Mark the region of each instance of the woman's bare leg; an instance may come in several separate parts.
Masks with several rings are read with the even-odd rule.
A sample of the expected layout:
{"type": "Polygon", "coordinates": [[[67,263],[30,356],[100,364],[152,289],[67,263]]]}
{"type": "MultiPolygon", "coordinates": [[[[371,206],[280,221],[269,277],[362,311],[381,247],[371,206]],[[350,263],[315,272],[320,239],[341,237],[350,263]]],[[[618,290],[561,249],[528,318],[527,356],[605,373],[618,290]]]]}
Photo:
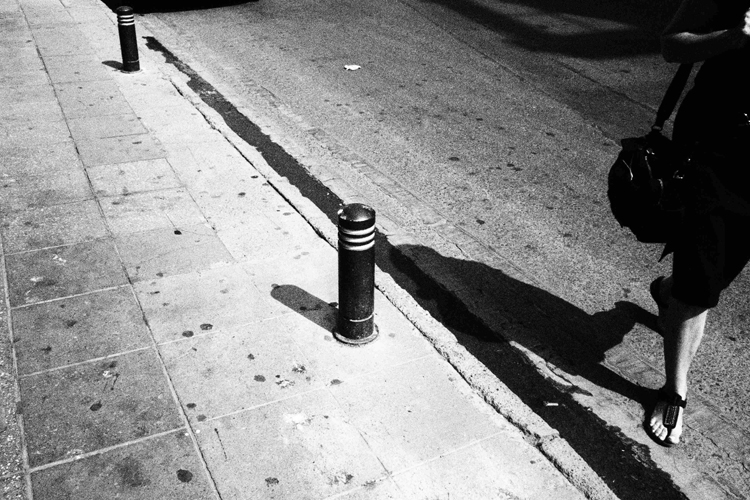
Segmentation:
{"type": "MultiPolygon", "coordinates": [[[[664,310],[660,309],[659,313],[664,339],[664,347],[666,382],[664,388],[669,392],[673,392],[686,399],[688,387],[688,374],[690,366],[702,339],[705,327],[708,310],[706,308],[688,305],[671,296],[672,277],[663,280],[660,292],[662,297],[668,305],[664,310]]],[[[667,403],[659,402],[656,406],[649,422],[650,427],[654,435],[661,440],[665,440],[669,431],[663,424],[663,415],[667,403]]],[[[672,431],[667,441],[673,444],[677,444],[682,433],[682,412],[680,410],[676,426],[672,431]]]]}

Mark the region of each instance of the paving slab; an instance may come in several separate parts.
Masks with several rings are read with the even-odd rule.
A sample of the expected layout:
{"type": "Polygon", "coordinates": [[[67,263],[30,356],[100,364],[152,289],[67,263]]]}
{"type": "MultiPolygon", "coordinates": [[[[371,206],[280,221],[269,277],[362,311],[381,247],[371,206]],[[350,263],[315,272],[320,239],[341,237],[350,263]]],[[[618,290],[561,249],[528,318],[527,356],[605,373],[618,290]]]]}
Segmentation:
{"type": "Polygon", "coordinates": [[[22,146],[32,146],[36,144],[52,144],[68,142],[70,139],[70,133],[66,123],[61,119],[53,121],[44,120],[40,121],[19,121],[17,120],[0,122],[0,136],[5,144],[9,146],[17,145],[22,146]]]}
{"type": "Polygon", "coordinates": [[[0,210],[7,212],[20,212],[59,205],[73,204],[93,199],[93,194],[84,170],[76,169],[58,172],[53,171],[43,175],[34,174],[12,176],[8,174],[0,174],[0,210]]]}
{"type": "MultiPolygon", "coordinates": [[[[150,134],[140,134],[117,137],[111,137],[96,139],[80,140],[77,144],[82,162],[85,166],[89,167],[107,164],[114,164],[161,158],[165,158],[166,154],[161,144],[150,134]]],[[[118,106],[113,106],[110,114],[118,114],[127,113],[127,110],[118,106]]],[[[96,111],[92,114],[97,114],[101,111],[96,111]]]]}
{"type": "Polygon", "coordinates": [[[68,123],[72,137],[78,142],[81,142],[92,139],[100,139],[143,134],[148,133],[134,113],[130,112],[123,114],[86,117],[69,119],[68,123]]]}
{"type": "MultiPolygon", "coordinates": [[[[6,72],[0,73],[0,87],[7,86],[11,87],[16,86],[21,86],[25,84],[34,85],[43,85],[49,83],[49,79],[44,69],[38,69],[34,70],[17,70],[10,73],[6,72]]],[[[26,37],[18,37],[15,42],[17,44],[23,44],[28,43],[26,37]]]]}
{"type": "Polygon", "coordinates": [[[30,466],[35,467],[179,428],[184,424],[176,409],[161,365],[154,350],[146,349],[101,360],[44,372],[19,378],[30,466]]]}
{"type": "Polygon", "coordinates": [[[306,357],[289,336],[268,322],[260,322],[226,331],[210,333],[159,346],[179,398],[183,403],[191,405],[187,415],[192,421],[199,422],[219,417],[324,387],[328,381],[321,379],[318,371],[308,363],[306,357]]]}
{"type": "Polygon", "coordinates": [[[42,498],[50,500],[64,500],[73,498],[83,500],[99,500],[105,498],[115,498],[125,500],[160,499],[167,500],[204,500],[215,498],[214,490],[188,434],[183,429],[83,459],[65,463],[41,470],[32,474],[32,483],[35,494],[42,498]]]}
{"type": "Polygon", "coordinates": [[[23,476],[19,475],[0,479],[0,492],[4,500],[25,500],[28,498],[26,494],[26,484],[23,476]]]}
{"type": "MultiPolygon", "coordinates": [[[[182,107],[185,103],[185,99],[168,80],[159,75],[155,77],[147,72],[147,66],[141,73],[131,74],[119,73],[115,73],[112,77],[120,86],[121,91],[134,110],[140,111],[146,109],[150,109],[156,101],[162,110],[169,106],[182,107]]],[[[119,61],[121,56],[115,60],[119,61]]]]}
{"type": "Polygon", "coordinates": [[[141,192],[181,187],[180,181],[176,176],[169,163],[166,159],[160,159],[123,163],[112,165],[103,165],[87,169],[89,179],[97,195],[105,197],[128,195],[141,192]]]}
{"type": "Polygon", "coordinates": [[[78,26],[71,24],[54,27],[47,27],[41,26],[34,29],[33,34],[34,40],[39,52],[43,56],[49,56],[95,54],[89,45],[87,37],[81,31],[78,26]]]}
{"type": "Polygon", "coordinates": [[[235,260],[211,227],[205,224],[182,227],[181,229],[163,228],[128,234],[115,240],[117,246],[129,277],[132,282],[142,281],[205,270],[232,264],[235,260]]]}
{"type": "Polygon", "coordinates": [[[130,106],[122,95],[117,84],[109,79],[79,82],[57,83],[55,87],[60,104],[67,118],[78,118],[111,115],[119,115],[132,113],[130,106]]]}
{"type": "Polygon", "coordinates": [[[268,265],[272,261],[283,254],[278,249],[286,249],[290,245],[294,244],[296,240],[295,236],[285,228],[279,225],[262,213],[249,213],[238,219],[230,220],[224,217],[207,214],[207,219],[216,229],[218,235],[225,243],[226,248],[237,261],[249,262],[257,265],[264,264],[268,265]]]}
{"type": "Polygon", "coordinates": [[[157,342],[162,343],[201,335],[214,330],[228,331],[237,327],[260,321],[277,313],[276,307],[269,303],[267,297],[255,286],[241,267],[236,264],[203,271],[135,283],[135,289],[146,319],[157,342]]]}
{"type": "Polygon", "coordinates": [[[63,1],[71,16],[77,23],[89,26],[97,26],[103,28],[102,30],[112,36],[114,31],[109,27],[114,22],[102,9],[97,6],[89,4],[77,4],[74,2],[63,1]]]}
{"type": "MultiPolygon", "coordinates": [[[[30,51],[14,51],[0,61],[0,73],[27,73],[45,71],[45,65],[37,53],[30,51]]],[[[23,19],[18,19],[17,24],[23,24],[23,19]]],[[[12,26],[7,29],[13,29],[12,26]]]]}
{"type": "Polygon", "coordinates": [[[175,230],[204,223],[207,221],[185,189],[167,189],[152,192],[136,193],[131,195],[101,198],[101,208],[110,229],[116,235],[121,235],[143,231],[165,228],[175,230]]]}
{"type": "Polygon", "coordinates": [[[11,5],[0,5],[0,28],[2,28],[4,32],[15,30],[26,29],[27,27],[22,12],[11,5]]]}
{"type": "Polygon", "coordinates": [[[34,28],[51,27],[56,27],[75,24],[75,22],[69,14],[66,9],[62,8],[48,10],[42,9],[37,10],[31,9],[25,9],[26,17],[30,27],[34,28]]]}
{"type": "Polygon", "coordinates": [[[181,143],[199,140],[201,134],[211,135],[216,134],[199,111],[194,108],[190,109],[180,106],[167,106],[165,107],[153,107],[139,112],[140,117],[149,129],[151,129],[161,142],[174,142],[181,143]]]}
{"type": "Polygon", "coordinates": [[[15,35],[19,33],[28,33],[29,29],[25,19],[24,13],[16,6],[6,5],[1,7],[0,14],[3,14],[0,18],[0,25],[3,29],[2,32],[4,36],[15,35]]]}
{"type": "MultiPolygon", "coordinates": [[[[31,47],[35,50],[33,36],[29,33],[20,33],[14,32],[8,33],[0,32],[0,43],[3,43],[0,47],[0,56],[6,56],[15,54],[17,50],[25,50],[31,47]]],[[[9,81],[4,84],[4,80],[0,80],[0,88],[14,85],[9,81]]],[[[49,83],[49,79],[44,79],[46,80],[35,83],[36,85],[49,83]]]]}
{"type": "Polygon", "coordinates": [[[3,159],[3,170],[0,174],[1,178],[23,175],[67,174],[71,169],[84,169],[78,156],[74,141],[64,143],[39,145],[32,147],[16,145],[12,146],[0,144],[0,155],[3,159]]]}
{"type": "MultiPolygon", "coordinates": [[[[319,237],[312,237],[300,240],[306,234],[299,232],[291,232],[289,236],[294,238],[294,243],[278,248],[284,248],[284,253],[276,258],[268,258],[265,262],[274,262],[274,265],[260,265],[256,262],[252,261],[242,264],[245,271],[260,290],[271,297],[275,288],[280,285],[293,286],[298,288],[326,303],[338,302],[338,259],[336,251],[319,237]]],[[[280,314],[293,314],[292,310],[277,299],[273,299],[280,314]]]]}
{"type": "Polygon", "coordinates": [[[204,175],[197,179],[189,179],[185,181],[195,194],[195,200],[205,214],[222,225],[230,225],[234,222],[241,222],[244,217],[261,213],[270,219],[273,208],[269,203],[269,198],[274,198],[279,195],[273,192],[271,186],[265,186],[255,178],[241,179],[230,176],[224,176],[210,168],[197,173],[204,175]]]}
{"type": "MultiPolygon", "coordinates": [[[[38,53],[33,42],[33,37],[30,31],[26,30],[21,31],[17,30],[0,30],[0,41],[3,43],[0,46],[0,56],[7,57],[38,57],[38,53]]],[[[4,87],[0,87],[1,92],[4,87]]]]}
{"type": "Polygon", "coordinates": [[[117,288],[17,309],[13,313],[14,340],[19,374],[25,375],[143,348],[151,346],[151,339],[140,310],[130,287],[117,288]]]}
{"type": "Polygon", "coordinates": [[[360,349],[335,341],[332,333],[335,328],[339,309],[295,286],[282,285],[274,289],[271,296],[294,308],[293,313],[264,322],[264,327],[286,332],[305,355],[307,371],[316,374],[328,384],[338,384],[434,354],[433,348],[425,343],[421,333],[410,323],[380,294],[375,295],[375,324],[378,336],[375,341],[360,349]]]}
{"type": "Polygon", "coordinates": [[[6,257],[9,287],[8,293],[11,306],[15,307],[119,286],[128,283],[112,240],[98,240],[79,244],[10,255],[6,257]]]}
{"type": "MultiPolygon", "coordinates": [[[[325,243],[321,242],[319,236],[309,228],[305,221],[293,216],[293,212],[287,211],[276,213],[266,205],[245,199],[240,193],[212,196],[200,194],[196,197],[196,202],[208,221],[227,242],[227,246],[236,252],[244,255],[247,260],[257,262],[268,258],[268,262],[283,258],[297,260],[319,248],[324,248],[325,243]],[[265,245],[261,244],[264,238],[268,238],[265,245]]],[[[337,259],[333,253],[327,259],[337,259]]]]}
{"type": "MultiPolygon", "coordinates": [[[[217,193],[213,191],[218,189],[213,183],[226,183],[231,181],[269,186],[266,180],[249,164],[245,158],[220,135],[209,134],[202,136],[203,140],[192,143],[165,143],[165,148],[168,152],[169,162],[187,185],[195,188],[197,192],[217,193]]],[[[242,191],[238,188],[236,192],[242,191]]]]}
{"type": "Polygon", "coordinates": [[[515,500],[521,498],[531,500],[546,500],[581,499],[582,495],[558,474],[545,457],[536,450],[524,445],[522,437],[516,433],[505,433],[482,441],[396,475],[393,479],[400,491],[401,498],[448,498],[458,500],[490,499],[499,500],[515,500]],[[471,484],[471,491],[467,490],[466,484],[471,484]]]}
{"type": "MultiPolygon", "coordinates": [[[[65,119],[56,101],[54,103],[34,102],[23,102],[16,104],[11,104],[5,107],[0,110],[0,119],[4,122],[4,128],[15,129],[28,126],[30,122],[60,122],[65,119]]],[[[28,144],[22,143],[21,145],[25,146],[28,144]]]]}
{"type": "Polygon", "coordinates": [[[107,230],[101,215],[98,204],[93,199],[74,203],[29,208],[25,210],[3,214],[0,219],[0,229],[5,242],[5,252],[11,253],[72,244],[97,239],[107,236],[107,230]]]}
{"type": "Polygon", "coordinates": [[[90,55],[63,55],[51,56],[44,57],[44,61],[50,80],[54,83],[82,82],[106,80],[115,70],[99,61],[92,59],[90,55]]]}
{"type": "Polygon", "coordinates": [[[335,400],[324,388],[255,409],[196,425],[197,436],[207,462],[223,499],[246,499],[325,498],[383,478],[387,473],[356,428],[352,425],[335,400]],[[242,464],[242,473],[237,473],[237,464],[242,464]]]}
{"type": "Polygon", "coordinates": [[[20,9],[18,5],[14,2],[6,2],[8,1],[0,3],[0,11],[3,15],[12,16],[20,14],[20,9]]]}
{"type": "Polygon", "coordinates": [[[482,401],[476,394],[471,392],[460,377],[445,361],[435,355],[386,369],[380,372],[331,386],[330,391],[372,448],[388,471],[395,473],[415,466],[499,434],[517,431],[482,401]]]}

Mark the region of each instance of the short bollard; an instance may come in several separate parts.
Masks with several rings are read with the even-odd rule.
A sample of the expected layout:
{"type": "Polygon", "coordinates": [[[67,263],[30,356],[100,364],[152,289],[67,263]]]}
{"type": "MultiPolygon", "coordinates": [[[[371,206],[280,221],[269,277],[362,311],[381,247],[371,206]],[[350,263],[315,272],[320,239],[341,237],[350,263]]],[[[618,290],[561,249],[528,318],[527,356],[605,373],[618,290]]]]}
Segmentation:
{"type": "Polygon", "coordinates": [[[121,47],[122,59],[123,63],[122,68],[122,72],[136,72],[140,70],[138,51],[136,37],[134,12],[132,8],[127,6],[122,6],[116,9],[118,21],[118,28],[121,47]]]}
{"type": "Polygon", "coordinates": [[[336,331],[334,335],[339,341],[349,344],[360,345],[370,342],[378,336],[377,328],[374,324],[374,254],[375,232],[375,211],[366,205],[356,203],[344,206],[338,213],[339,240],[338,244],[339,254],[339,311],[336,331]]]}

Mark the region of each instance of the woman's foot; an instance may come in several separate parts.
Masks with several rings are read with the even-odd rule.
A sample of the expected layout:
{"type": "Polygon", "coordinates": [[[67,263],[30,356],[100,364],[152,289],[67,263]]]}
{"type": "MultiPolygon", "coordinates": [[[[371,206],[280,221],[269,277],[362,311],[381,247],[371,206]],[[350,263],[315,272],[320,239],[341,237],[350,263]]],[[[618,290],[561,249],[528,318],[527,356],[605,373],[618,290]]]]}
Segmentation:
{"type": "Polygon", "coordinates": [[[677,394],[663,388],[659,390],[656,403],[647,424],[647,428],[652,438],[659,444],[669,447],[673,446],[679,443],[683,430],[683,413],[687,402],[684,398],[677,394]]]}

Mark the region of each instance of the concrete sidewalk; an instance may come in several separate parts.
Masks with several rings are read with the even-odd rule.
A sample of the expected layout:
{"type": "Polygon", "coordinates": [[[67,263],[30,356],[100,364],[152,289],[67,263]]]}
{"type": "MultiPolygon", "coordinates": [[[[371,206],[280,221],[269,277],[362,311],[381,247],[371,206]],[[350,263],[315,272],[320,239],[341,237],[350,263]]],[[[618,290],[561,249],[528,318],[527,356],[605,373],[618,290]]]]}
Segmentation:
{"type": "MultiPolygon", "coordinates": [[[[162,61],[141,45],[141,72],[127,75],[118,70],[121,58],[114,15],[97,0],[0,0],[0,292],[0,489],[5,499],[209,499],[302,498],[423,499],[609,498],[606,487],[579,484],[563,458],[554,467],[537,438],[561,444],[551,429],[524,434],[484,401],[401,311],[379,292],[375,293],[379,339],[359,349],[338,343],[330,334],[336,317],[337,259],[336,249],[313,229],[307,220],[329,221],[290,189],[255,161],[177,90],[162,61]]],[[[510,413],[526,415],[521,403],[509,398],[510,413]]]]}

